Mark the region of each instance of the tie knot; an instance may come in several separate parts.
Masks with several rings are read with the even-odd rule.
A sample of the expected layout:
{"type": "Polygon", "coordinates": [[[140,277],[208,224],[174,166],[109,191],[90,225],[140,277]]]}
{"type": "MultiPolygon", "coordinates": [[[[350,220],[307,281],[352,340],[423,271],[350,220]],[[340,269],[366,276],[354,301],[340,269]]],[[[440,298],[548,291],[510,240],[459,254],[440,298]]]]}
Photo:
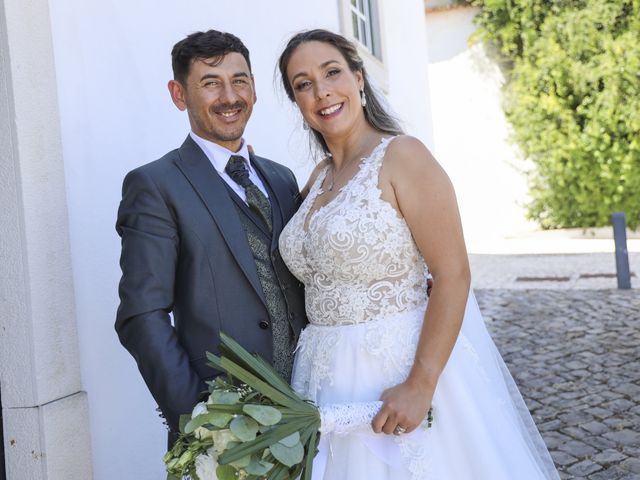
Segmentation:
{"type": "Polygon", "coordinates": [[[232,180],[244,188],[251,184],[249,177],[249,172],[247,167],[245,163],[245,159],[241,156],[237,155],[232,155],[229,160],[225,168],[226,172],[232,180]]]}

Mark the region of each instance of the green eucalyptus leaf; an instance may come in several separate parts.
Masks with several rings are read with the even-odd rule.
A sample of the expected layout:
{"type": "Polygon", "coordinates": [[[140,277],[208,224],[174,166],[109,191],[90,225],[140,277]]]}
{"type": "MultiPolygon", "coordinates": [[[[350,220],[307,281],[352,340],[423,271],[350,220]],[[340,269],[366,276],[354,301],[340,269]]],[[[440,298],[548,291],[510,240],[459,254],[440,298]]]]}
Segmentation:
{"type": "MultiPolygon", "coordinates": [[[[238,476],[237,475],[237,470],[233,466],[229,465],[218,465],[216,471],[216,475],[218,478],[218,480],[237,480],[238,476]]],[[[200,479],[203,480],[208,480],[206,479],[200,479]]]]}
{"type": "Polygon", "coordinates": [[[278,443],[280,443],[287,447],[293,447],[297,444],[300,443],[300,436],[299,432],[294,432],[293,434],[280,440],[278,443]]]}
{"type": "Polygon", "coordinates": [[[230,465],[238,469],[246,468],[250,464],[251,456],[247,455],[248,456],[243,457],[240,459],[230,463],[229,465],[230,465]]]}
{"type": "Polygon", "coordinates": [[[259,476],[264,475],[270,471],[273,468],[274,464],[263,460],[259,460],[255,455],[251,455],[249,465],[245,468],[246,472],[251,475],[255,475],[259,476]]]}
{"type": "Polygon", "coordinates": [[[282,418],[282,414],[275,408],[270,406],[264,405],[255,405],[249,404],[243,406],[243,411],[252,417],[261,424],[266,426],[273,425],[277,424],[282,418]]]}
{"type": "Polygon", "coordinates": [[[208,414],[209,422],[216,427],[223,428],[227,426],[229,422],[234,416],[231,414],[220,412],[211,412],[208,414]]]}
{"type": "Polygon", "coordinates": [[[271,453],[278,461],[287,466],[290,467],[302,462],[304,455],[304,449],[301,443],[298,443],[292,447],[288,447],[280,443],[276,443],[270,446],[271,453]]]}
{"type": "Polygon", "coordinates": [[[268,432],[269,430],[273,428],[272,426],[264,425],[259,425],[259,431],[261,434],[264,433],[268,432]]]}
{"type": "Polygon", "coordinates": [[[243,442],[254,440],[258,432],[259,426],[257,422],[252,418],[242,415],[236,417],[231,421],[230,426],[231,431],[243,442]]]}
{"type": "Polygon", "coordinates": [[[205,425],[206,424],[210,424],[216,427],[223,428],[226,426],[233,417],[233,415],[219,412],[208,412],[210,413],[199,415],[191,420],[184,426],[184,433],[188,434],[194,432],[197,428],[205,425]]]}
{"type": "Polygon", "coordinates": [[[214,390],[211,394],[209,398],[208,404],[220,404],[233,405],[238,403],[241,397],[238,392],[234,392],[214,390]]]}

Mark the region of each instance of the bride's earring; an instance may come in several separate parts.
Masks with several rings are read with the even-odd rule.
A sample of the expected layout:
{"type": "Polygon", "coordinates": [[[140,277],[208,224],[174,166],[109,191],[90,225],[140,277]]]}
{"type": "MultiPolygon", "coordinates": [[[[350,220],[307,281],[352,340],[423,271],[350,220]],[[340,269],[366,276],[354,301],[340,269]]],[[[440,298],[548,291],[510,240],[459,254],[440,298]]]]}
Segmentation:
{"type": "Polygon", "coordinates": [[[364,91],[364,89],[362,89],[361,91],[360,89],[361,104],[363,108],[366,107],[367,103],[367,100],[366,95],[364,91]]]}
{"type": "Polygon", "coordinates": [[[303,119],[302,124],[303,129],[308,131],[309,130],[309,126],[305,120],[304,121],[303,119]]]}

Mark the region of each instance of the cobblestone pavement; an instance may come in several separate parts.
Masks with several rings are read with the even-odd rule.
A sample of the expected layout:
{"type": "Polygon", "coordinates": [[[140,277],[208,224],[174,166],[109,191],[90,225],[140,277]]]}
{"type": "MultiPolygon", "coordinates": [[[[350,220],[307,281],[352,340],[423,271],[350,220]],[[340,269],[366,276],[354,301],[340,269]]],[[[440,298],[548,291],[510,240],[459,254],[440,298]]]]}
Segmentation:
{"type": "Polygon", "coordinates": [[[492,289],[476,291],[479,304],[495,341],[517,383],[549,449],[563,479],[616,480],[640,479],[640,293],[636,290],[520,290],[492,289]]]}

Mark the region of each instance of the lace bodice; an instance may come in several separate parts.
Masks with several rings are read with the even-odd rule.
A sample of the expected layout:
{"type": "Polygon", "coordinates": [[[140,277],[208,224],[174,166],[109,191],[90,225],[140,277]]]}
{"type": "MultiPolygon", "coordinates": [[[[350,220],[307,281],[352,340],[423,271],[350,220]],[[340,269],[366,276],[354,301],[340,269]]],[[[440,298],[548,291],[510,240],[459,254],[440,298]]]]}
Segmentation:
{"type": "Polygon", "coordinates": [[[380,168],[390,139],[383,139],[369,156],[361,161],[360,169],[331,202],[317,209],[314,206],[316,198],[323,193],[321,185],[328,171],[328,166],[319,174],[303,204],[282,232],[280,238],[280,252],[289,269],[305,286],[306,313],[310,322],[317,325],[345,325],[361,323],[413,309],[426,303],[426,283],[427,267],[417,248],[407,224],[391,204],[381,198],[381,191],[378,185],[380,168]]]}

